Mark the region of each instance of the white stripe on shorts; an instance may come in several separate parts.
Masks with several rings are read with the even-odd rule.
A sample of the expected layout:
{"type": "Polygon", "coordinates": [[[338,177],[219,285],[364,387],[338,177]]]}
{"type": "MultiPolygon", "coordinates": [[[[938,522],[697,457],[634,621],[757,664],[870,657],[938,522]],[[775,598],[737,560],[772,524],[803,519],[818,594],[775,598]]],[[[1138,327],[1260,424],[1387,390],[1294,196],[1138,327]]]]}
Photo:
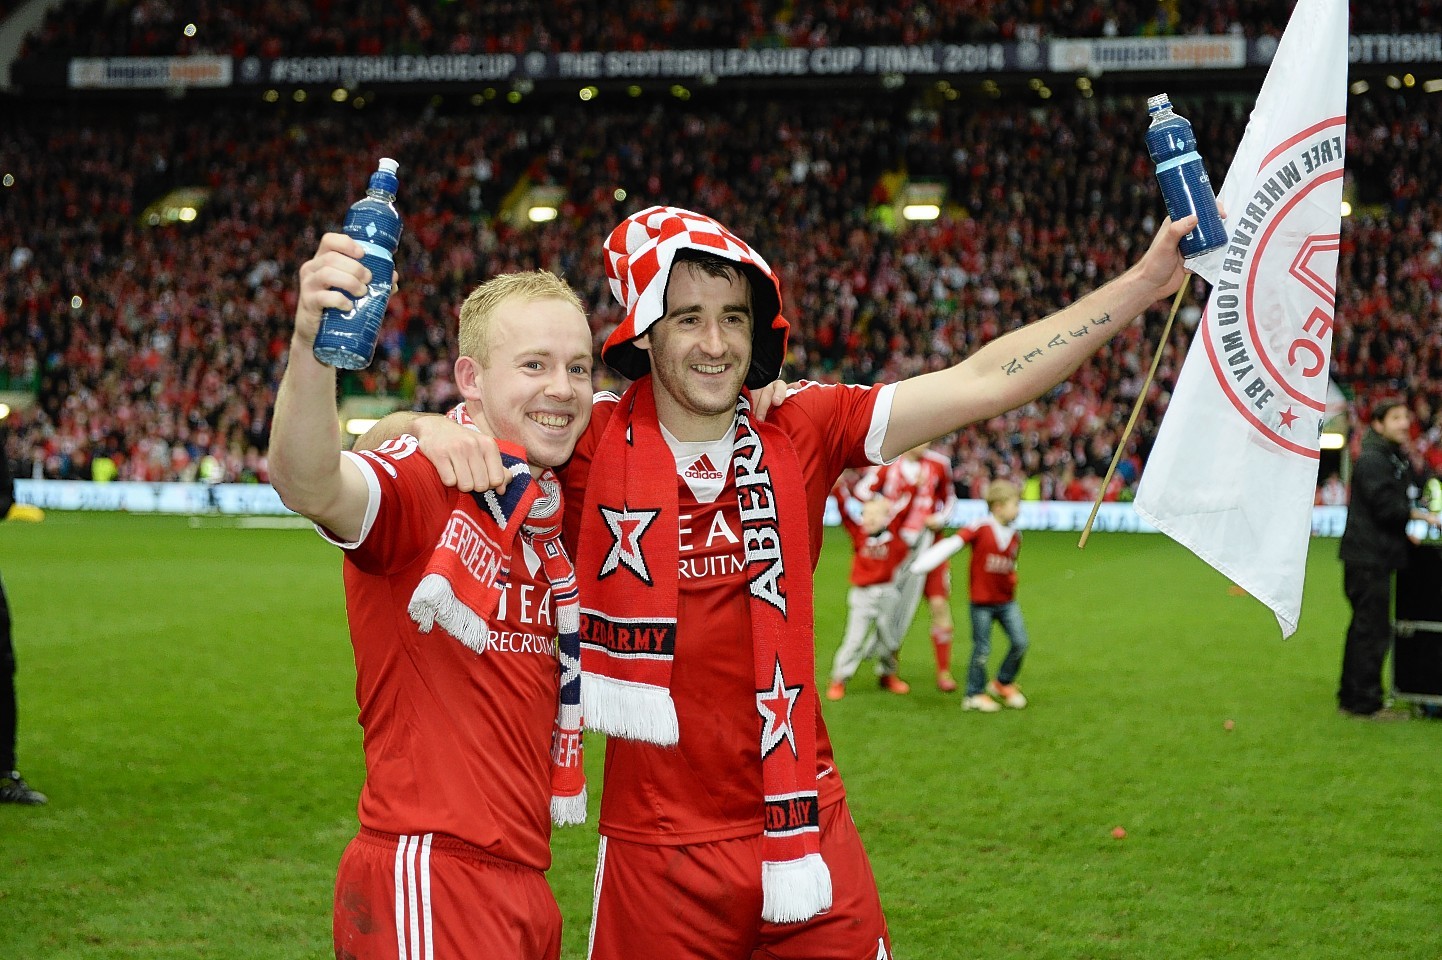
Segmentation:
{"type": "Polygon", "coordinates": [[[399,836],[397,844],[394,872],[396,929],[399,960],[433,960],[431,896],[430,883],[430,857],[432,834],[421,836],[399,836]]]}
{"type": "Polygon", "coordinates": [[[433,834],[428,833],[423,838],[420,857],[421,893],[423,908],[424,960],[434,960],[432,930],[431,889],[430,879],[430,855],[433,834]]]}
{"type": "Polygon", "coordinates": [[[586,958],[590,960],[593,951],[599,905],[606,855],[607,838],[603,835],[599,837],[598,853],[593,888],[592,921],[589,932],[586,958]]]}

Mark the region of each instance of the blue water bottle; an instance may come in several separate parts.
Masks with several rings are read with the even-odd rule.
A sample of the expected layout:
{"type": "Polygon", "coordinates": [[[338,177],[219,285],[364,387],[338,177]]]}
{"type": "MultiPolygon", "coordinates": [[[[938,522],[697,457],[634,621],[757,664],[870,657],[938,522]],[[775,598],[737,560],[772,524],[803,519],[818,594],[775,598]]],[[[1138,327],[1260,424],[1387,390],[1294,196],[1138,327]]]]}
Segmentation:
{"type": "Polygon", "coordinates": [[[1217,201],[1200,155],[1191,125],[1185,118],[1175,113],[1166,93],[1148,98],[1148,109],[1151,120],[1145,141],[1156,170],[1156,176],[1169,214],[1174,222],[1195,213],[1199,218],[1197,226],[1181,240],[1179,248],[1184,258],[1191,258],[1224,245],[1227,241],[1227,235],[1219,213],[1217,201]]]}
{"type": "Polygon", "coordinates": [[[358,242],[365,249],[361,262],[372,271],[368,290],[347,312],[334,308],[325,308],[313,349],[315,357],[321,362],[338,368],[354,370],[365,368],[371,363],[391,289],[394,270],[394,253],[403,227],[394,203],[398,188],[398,163],[390,158],[381,158],[376,172],[371,175],[366,196],[350,207],[344,221],[343,232],[358,242]]]}

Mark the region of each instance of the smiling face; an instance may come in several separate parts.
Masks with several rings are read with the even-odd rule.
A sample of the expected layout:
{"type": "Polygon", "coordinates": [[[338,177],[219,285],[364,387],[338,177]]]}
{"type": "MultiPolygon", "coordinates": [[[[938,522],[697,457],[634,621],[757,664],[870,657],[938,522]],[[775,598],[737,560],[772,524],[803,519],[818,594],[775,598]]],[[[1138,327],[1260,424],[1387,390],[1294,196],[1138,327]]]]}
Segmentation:
{"type": "Polygon", "coordinates": [[[488,321],[484,361],[464,355],[456,363],[456,382],[478,427],[496,437],[525,447],[532,470],[557,466],[568,460],[580,435],[590,420],[592,395],[592,346],[589,325],[574,304],[558,297],[529,300],[514,298],[498,303],[488,321]]]}
{"type": "Polygon", "coordinates": [[[683,262],[673,266],[667,287],[665,312],[635,344],[650,353],[658,416],[663,425],[678,439],[690,441],[718,439],[728,429],[751,362],[753,327],[749,281],[740,271],[729,271],[715,276],[694,264],[683,262]]]}

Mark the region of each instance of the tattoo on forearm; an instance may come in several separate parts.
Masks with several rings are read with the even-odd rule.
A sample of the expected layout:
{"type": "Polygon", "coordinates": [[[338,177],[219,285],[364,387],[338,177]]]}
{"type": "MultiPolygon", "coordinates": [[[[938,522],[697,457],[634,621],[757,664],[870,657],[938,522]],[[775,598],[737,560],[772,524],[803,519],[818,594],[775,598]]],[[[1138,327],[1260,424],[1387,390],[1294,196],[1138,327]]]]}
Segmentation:
{"type": "Polygon", "coordinates": [[[1043,347],[1034,348],[1019,358],[1013,357],[1002,365],[1003,371],[1009,376],[1019,373],[1024,369],[1024,363],[1029,364],[1042,358],[1045,351],[1064,346],[1069,342],[1067,337],[1078,338],[1088,335],[1092,327],[1099,327],[1111,322],[1111,313],[1103,313],[1100,317],[1090,320],[1079,329],[1069,329],[1066,335],[1057,334],[1043,347]]]}

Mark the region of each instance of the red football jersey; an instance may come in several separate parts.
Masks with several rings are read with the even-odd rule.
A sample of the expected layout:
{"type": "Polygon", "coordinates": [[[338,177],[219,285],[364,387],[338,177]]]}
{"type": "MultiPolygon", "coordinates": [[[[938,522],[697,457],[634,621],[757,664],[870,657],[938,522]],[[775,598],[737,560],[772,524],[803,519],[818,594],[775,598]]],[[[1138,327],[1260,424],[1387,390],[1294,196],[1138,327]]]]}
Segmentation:
{"type": "Polygon", "coordinates": [[[348,617],[355,658],[366,773],[358,808],[361,825],[386,833],[412,835],[433,832],[457,837],[500,858],[544,870],[550,866],[551,739],[557,711],[559,672],[550,585],[533,551],[518,539],[511,555],[509,578],[491,625],[491,645],[483,655],[474,652],[437,625],[421,634],[406,609],[452,510],[454,492],[444,487],[429,460],[416,454],[416,441],[408,435],[353,460],[360,464],[371,490],[367,523],[356,545],[345,544],[344,578],[348,617]]]}
{"type": "Polygon", "coordinates": [[[854,552],[849,581],[856,586],[867,586],[888,583],[895,579],[898,568],[908,555],[909,547],[898,532],[903,520],[900,516],[894,516],[891,525],[875,534],[869,534],[859,522],[851,517],[844,504],[838,503],[842,525],[851,538],[854,552]]]}
{"type": "Polygon", "coordinates": [[[956,535],[971,547],[970,572],[970,602],[978,604],[998,604],[1011,602],[1015,597],[1017,583],[1016,562],[1021,543],[1021,531],[1000,524],[989,514],[958,531],[956,535]]]}
{"type": "MultiPolygon", "coordinates": [[[[713,444],[676,443],[680,539],[677,634],[670,686],[679,725],[679,744],[667,748],[613,737],[608,739],[600,823],[602,835],[649,844],[688,844],[757,835],[763,830],[763,790],[749,602],[728,436],[713,444]]],[[[879,462],[893,388],[803,384],[767,417],[789,435],[803,471],[808,507],[813,571],[821,549],[823,508],[830,489],[843,470],[879,462]]],[[[617,406],[614,395],[599,394],[591,423],[562,474],[566,496],[568,547],[575,543],[588,477],[599,440],[617,406]]],[[[821,713],[817,713],[817,787],[822,808],[845,796],[821,713]]]]}
{"type": "Polygon", "coordinates": [[[858,496],[864,498],[877,492],[893,501],[896,510],[904,512],[902,531],[913,541],[932,515],[939,513],[949,517],[956,502],[951,463],[942,453],[928,449],[915,461],[903,457],[889,464],[870,471],[858,486],[858,496]]]}

